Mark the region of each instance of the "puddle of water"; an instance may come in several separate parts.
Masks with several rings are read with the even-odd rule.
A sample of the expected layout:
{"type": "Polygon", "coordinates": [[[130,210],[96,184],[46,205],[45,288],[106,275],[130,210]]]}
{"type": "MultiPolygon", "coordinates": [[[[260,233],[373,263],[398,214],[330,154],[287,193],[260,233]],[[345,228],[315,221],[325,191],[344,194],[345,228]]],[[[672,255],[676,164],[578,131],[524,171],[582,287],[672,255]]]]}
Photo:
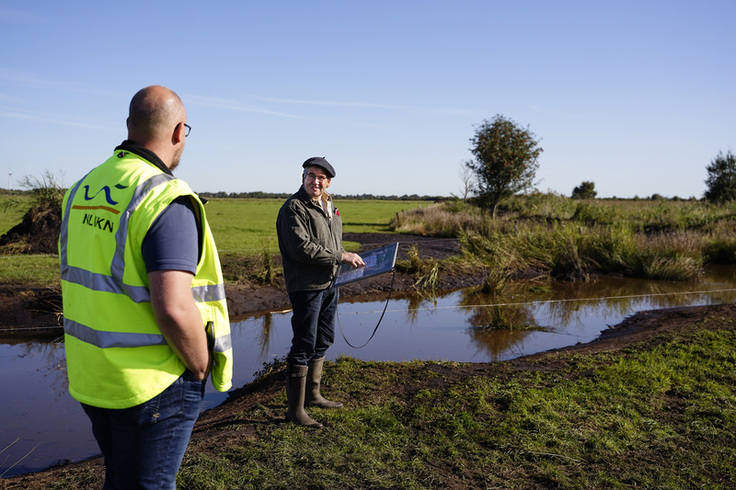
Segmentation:
{"type": "MultiPolygon", "coordinates": [[[[375,337],[363,348],[355,349],[348,345],[361,346],[369,339],[384,307],[384,302],[344,302],[339,305],[339,323],[345,338],[338,327],[335,344],[328,352],[328,360],[344,355],[366,360],[389,361],[418,360],[449,360],[463,362],[498,361],[593,340],[606,328],[641,310],[733,302],[736,267],[719,267],[711,270],[697,283],[686,284],[611,278],[590,283],[548,284],[526,283],[509,288],[502,299],[475,294],[470,291],[458,291],[436,298],[407,297],[391,300],[375,337]],[[510,330],[493,331],[483,328],[500,320],[539,326],[542,330],[510,330]]],[[[63,460],[78,461],[98,452],[88,421],[80,406],[67,392],[62,343],[30,342],[12,345],[0,344],[0,370],[4,375],[0,381],[0,474],[7,476],[40,470],[63,460]]],[[[290,317],[289,313],[259,316],[233,323],[232,329],[235,358],[234,387],[249,383],[265,363],[285,356],[291,340],[290,317]]],[[[203,409],[214,407],[227,397],[208,386],[203,409]]]]}

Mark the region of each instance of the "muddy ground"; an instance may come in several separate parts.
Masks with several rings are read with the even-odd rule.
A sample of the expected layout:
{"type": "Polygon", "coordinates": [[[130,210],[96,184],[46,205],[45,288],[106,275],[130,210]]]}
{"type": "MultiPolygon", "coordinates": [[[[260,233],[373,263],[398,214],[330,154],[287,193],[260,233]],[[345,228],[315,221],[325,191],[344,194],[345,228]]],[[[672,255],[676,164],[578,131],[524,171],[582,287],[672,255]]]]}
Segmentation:
{"type": "MultiPolygon", "coordinates": [[[[61,306],[60,289],[58,285],[47,287],[27,287],[11,284],[0,284],[0,330],[18,337],[53,336],[61,333],[61,306]]],[[[236,320],[240,317],[270,311],[280,311],[290,308],[289,300],[284,288],[282,276],[277,276],[272,284],[266,285],[246,282],[230,283],[226,286],[226,294],[231,318],[236,320]]],[[[370,250],[391,243],[400,242],[398,260],[406,262],[411,247],[416,246],[421,259],[442,259],[461,253],[457,239],[439,239],[415,236],[374,233],[346,233],[343,240],[360,243],[363,250],[370,250]]],[[[341,295],[343,299],[358,298],[368,299],[385,293],[390,289],[399,293],[411,292],[415,289],[416,275],[396,273],[395,277],[386,274],[341,287],[341,295]]],[[[481,268],[467,268],[460,272],[445,273],[440,276],[438,286],[439,290],[451,290],[481,284],[485,277],[485,271],[481,268]]]]}
{"type": "MultiPolygon", "coordinates": [[[[589,343],[501,362],[463,364],[451,367],[446,365],[430,366],[426,369],[441,370],[443,379],[450,381],[472,376],[507,377],[519,372],[542,369],[552,371],[564,369],[568,353],[585,354],[608,351],[615,352],[637,342],[662,342],[681,331],[693,328],[708,317],[728,318],[732,325],[736,320],[736,305],[726,304],[713,306],[689,307],[640,312],[603,332],[599,339],[589,343]]],[[[255,425],[244,433],[242,427],[231,435],[225,428],[255,407],[272,403],[274,398],[280,394],[284,385],[282,370],[231,392],[226,402],[202,414],[195,428],[189,451],[208,450],[241,444],[244,437],[258,437],[255,425]]],[[[255,312],[288,308],[288,298],[280,285],[270,286],[241,286],[228,289],[229,303],[233,317],[255,312]]],[[[7,329],[9,325],[8,318],[16,318],[14,326],[31,326],[50,319],[56,322],[56,316],[47,312],[27,310],[29,297],[42,298],[46,301],[55,301],[53,290],[19,291],[5,288],[1,290],[0,321],[7,329]],[[9,309],[6,304],[16,305],[9,309]]],[[[66,478],[74,468],[84,467],[102,479],[103,465],[101,458],[93,458],[83,462],[58,466],[39,473],[23,475],[0,481],[0,488],[46,488],[52,483],[66,478]]],[[[404,257],[411,243],[417,243],[422,257],[444,258],[459,252],[457,241],[400,236],[400,260],[404,257]]],[[[389,274],[346,287],[342,294],[347,297],[386,293],[392,281],[389,274]]],[[[480,284],[483,279],[483,271],[472,271],[463,277],[442,277],[439,284],[444,290],[480,284]]],[[[364,234],[360,235],[346,235],[346,239],[363,244],[366,250],[397,240],[397,235],[364,234]]],[[[413,278],[409,275],[397,275],[394,285],[395,291],[409,291],[413,286],[413,278]]],[[[397,383],[396,390],[407,395],[425,387],[406,379],[406,383],[397,383]]],[[[280,414],[274,414],[275,422],[281,421],[280,414]]],[[[428,376],[414,379],[434,378],[428,376]]]]}

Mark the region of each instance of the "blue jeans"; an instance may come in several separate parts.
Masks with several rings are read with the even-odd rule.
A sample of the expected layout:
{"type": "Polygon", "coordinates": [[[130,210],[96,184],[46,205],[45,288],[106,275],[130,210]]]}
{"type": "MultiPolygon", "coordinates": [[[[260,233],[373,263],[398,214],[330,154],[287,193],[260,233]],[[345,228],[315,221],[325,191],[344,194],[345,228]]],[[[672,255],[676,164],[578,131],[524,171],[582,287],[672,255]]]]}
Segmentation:
{"type": "Polygon", "coordinates": [[[319,291],[300,291],[288,294],[293,308],[293,314],[291,320],[293,335],[291,348],[286,361],[293,365],[306,365],[310,359],[318,359],[324,357],[328,348],[334,343],[335,333],[335,319],[339,295],[339,288],[332,288],[319,291]]]}
{"type": "Polygon", "coordinates": [[[137,406],[125,409],[107,409],[81,404],[92,423],[93,433],[104,456],[106,471],[103,489],[130,489],[139,488],[174,489],[176,485],[176,476],[190,438],[194,424],[198,416],[204,393],[205,381],[195,379],[187,371],[159,395],[137,406]]]}

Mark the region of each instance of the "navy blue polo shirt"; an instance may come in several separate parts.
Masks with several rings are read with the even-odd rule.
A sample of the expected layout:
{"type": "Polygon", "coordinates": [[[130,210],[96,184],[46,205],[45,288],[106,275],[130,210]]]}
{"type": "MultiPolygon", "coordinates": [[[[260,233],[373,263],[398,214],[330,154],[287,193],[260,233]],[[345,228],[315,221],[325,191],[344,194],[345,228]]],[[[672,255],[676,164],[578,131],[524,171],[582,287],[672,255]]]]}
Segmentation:
{"type": "Polygon", "coordinates": [[[176,270],[189,272],[195,274],[198,261],[201,254],[199,224],[195,216],[194,204],[188,196],[181,196],[172,202],[157,218],[149,229],[142,245],[142,253],[147,273],[164,270],[176,270]]]}

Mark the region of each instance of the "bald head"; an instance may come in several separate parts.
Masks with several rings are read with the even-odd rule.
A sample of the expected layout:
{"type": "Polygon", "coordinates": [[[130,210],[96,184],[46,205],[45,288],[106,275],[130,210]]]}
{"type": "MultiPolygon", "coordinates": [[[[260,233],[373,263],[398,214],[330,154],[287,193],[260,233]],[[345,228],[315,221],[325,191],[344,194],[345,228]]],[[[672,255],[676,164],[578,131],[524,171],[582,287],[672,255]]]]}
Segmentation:
{"type": "Polygon", "coordinates": [[[130,103],[128,121],[128,139],[140,144],[153,151],[172,169],[177,165],[184,145],[184,124],[186,120],[186,111],[180,98],[174,91],[159,85],[154,85],[142,89],[135,94],[130,103]]]}

